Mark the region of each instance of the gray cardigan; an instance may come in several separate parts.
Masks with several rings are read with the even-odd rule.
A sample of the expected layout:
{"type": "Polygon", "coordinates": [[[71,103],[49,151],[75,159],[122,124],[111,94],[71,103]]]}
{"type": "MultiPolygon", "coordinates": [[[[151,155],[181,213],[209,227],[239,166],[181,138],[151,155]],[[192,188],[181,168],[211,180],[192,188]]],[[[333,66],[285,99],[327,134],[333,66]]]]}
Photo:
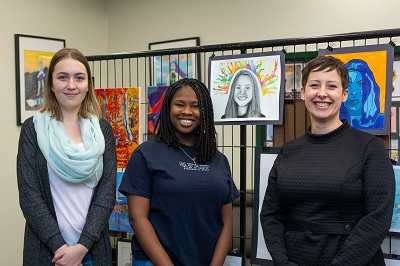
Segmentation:
{"type": "MultiPolygon", "coordinates": [[[[33,117],[26,120],[22,125],[19,142],[17,160],[17,176],[20,206],[26,221],[24,243],[23,265],[42,266],[55,264],[51,263],[55,251],[65,243],[58,226],[55,210],[51,194],[46,160],[38,146],[36,132],[34,128],[33,117]]],[[[84,227],[78,242],[92,251],[94,266],[107,266],[112,265],[112,254],[108,228],[108,220],[115,203],[116,183],[116,153],[114,137],[111,126],[106,120],[102,119],[100,124],[105,140],[105,151],[103,155],[103,174],[94,191],[84,227]]]]}

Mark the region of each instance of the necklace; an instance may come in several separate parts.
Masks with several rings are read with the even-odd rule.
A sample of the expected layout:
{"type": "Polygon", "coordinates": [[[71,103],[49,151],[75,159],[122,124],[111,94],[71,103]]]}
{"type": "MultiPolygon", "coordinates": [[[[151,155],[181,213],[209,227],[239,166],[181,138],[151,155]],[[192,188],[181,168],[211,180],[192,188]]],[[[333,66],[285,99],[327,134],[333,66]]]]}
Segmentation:
{"type": "Polygon", "coordinates": [[[182,145],[179,145],[179,148],[183,151],[186,156],[192,160],[195,165],[196,163],[195,159],[196,161],[196,157],[193,158],[187,154],[185,150],[180,146],[182,145]]]}

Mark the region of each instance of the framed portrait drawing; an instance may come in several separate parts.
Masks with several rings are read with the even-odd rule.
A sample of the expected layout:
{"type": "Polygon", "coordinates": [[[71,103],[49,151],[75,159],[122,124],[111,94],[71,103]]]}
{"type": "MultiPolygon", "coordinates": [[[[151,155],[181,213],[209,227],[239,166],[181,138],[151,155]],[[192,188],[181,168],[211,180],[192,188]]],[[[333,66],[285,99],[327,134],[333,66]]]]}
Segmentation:
{"type": "Polygon", "coordinates": [[[209,61],[209,87],[214,109],[214,120],[216,124],[282,124],[284,96],[284,54],[281,50],[275,52],[271,52],[211,57],[209,61]]]}
{"type": "Polygon", "coordinates": [[[272,258],[270,254],[267,249],[264,238],[260,222],[260,214],[264,197],[267,187],[268,183],[268,179],[269,173],[277,156],[279,152],[280,148],[270,148],[266,149],[259,147],[255,147],[255,163],[254,172],[255,179],[254,188],[254,212],[253,222],[252,241],[251,262],[252,264],[273,266],[272,258]]]}
{"type": "MultiPolygon", "coordinates": [[[[198,54],[192,53],[185,53],[181,54],[157,56],[151,57],[150,66],[150,74],[153,86],[168,86],[172,84],[176,81],[183,78],[196,78],[200,76],[200,59],[198,54]]],[[[200,45],[200,37],[195,37],[191,38],[187,38],[167,41],[149,43],[149,50],[160,50],[178,48],[192,47],[200,45]]]]}
{"type": "Polygon", "coordinates": [[[393,71],[394,49],[393,45],[389,44],[381,44],[379,45],[370,45],[358,47],[351,47],[319,50],[319,54],[332,56],[339,59],[344,62],[348,71],[349,75],[348,96],[346,102],[343,103],[340,110],[340,119],[346,119],[351,126],[360,130],[368,132],[375,135],[390,135],[390,115],[391,99],[393,84],[393,71]]]}
{"type": "Polygon", "coordinates": [[[21,125],[24,121],[42,107],[43,100],[44,84],[50,62],[55,52],[65,47],[65,40],[59,39],[36,36],[16,34],[14,36],[15,45],[16,89],[17,125],[21,125]]]}

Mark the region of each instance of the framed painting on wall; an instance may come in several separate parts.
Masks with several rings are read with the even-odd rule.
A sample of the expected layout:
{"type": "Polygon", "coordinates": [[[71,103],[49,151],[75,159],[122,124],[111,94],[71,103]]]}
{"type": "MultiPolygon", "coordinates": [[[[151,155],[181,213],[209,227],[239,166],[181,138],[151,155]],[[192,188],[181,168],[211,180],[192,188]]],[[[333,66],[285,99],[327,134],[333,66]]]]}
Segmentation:
{"type": "Polygon", "coordinates": [[[139,146],[140,126],[139,120],[140,116],[140,88],[136,87],[134,88],[112,88],[102,89],[104,88],[95,89],[95,95],[100,105],[102,112],[102,117],[106,119],[111,124],[115,139],[116,144],[117,162],[117,168],[125,168],[133,151],[139,146]]]}
{"type": "Polygon", "coordinates": [[[379,45],[370,45],[358,47],[351,47],[319,50],[319,54],[332,56],[341,60],[345,64],[349,74],[348,97],[346,101],[342,105],[340,111],[340,118],[347,120],[349,124],[355,128],[377,135],[389,135],[391,98],[393,85],[393,71],[394,49],[393,45],[389,44],[381,44],[379,45]]]}
{"type": "Polygon", "coordinates": [[[214,109],[214,120],[216,124],[282,124],[284,99],[284,53],[281,51],[271,52],[210,57],[209,63],[209,87],[214,109]]]}
{"type": "Polygon", "coordinates": [[[16,87],[17,125],[21,125],[26,119],[35,114],[42,106],[43,100],[44,84],[50,62],[54,54],[59,50],[65,47],[65,40],[61,39],[27,35],[17,34],[14,35],[15,47],[15,59],[16,87]]]}
{"type": "MultiPolygon", "coordinates": [[[[198,54],[192,53],[185,53],[181,54],[177,54],[157,56],[151,57],[150,68],[150,74],[153,86],[169,86],[179,79],[186,78],[198,78],[200,75],[200,59],[198,54]]],[[[149,50],[160,50],[200,46],[200,37],[194,37],[192,38],[188,38],[165,41],[149,43],[149,50]]]]}

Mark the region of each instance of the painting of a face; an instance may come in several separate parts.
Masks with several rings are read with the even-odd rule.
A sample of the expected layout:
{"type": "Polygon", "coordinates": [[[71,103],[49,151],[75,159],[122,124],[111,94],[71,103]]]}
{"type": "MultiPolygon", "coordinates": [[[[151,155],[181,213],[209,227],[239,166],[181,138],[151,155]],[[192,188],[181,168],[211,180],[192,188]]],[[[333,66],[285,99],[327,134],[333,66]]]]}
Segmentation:
{"type": "Polygon", "coordinates": [[[344,105],[347,108],[351,115],[361,115],[363,102],[362,101],[362,77],[360,73],[361,72],[349,70],[349,79],[348,94],[348,98],[344,105]]]}
{"type": "Polygon", "coordinates": [[[176,65],[173,61],[170,65],[170,72],[175,72],[176,70],[176,65]]]}
{"type": "Polygon", "coordinates": [[[242,107],[245,106],[252,100],[253,86],[252,82],[249,76],[246,75],[242,75],[238,77],[234,90],[235,90],[235,98],[234,98],[237,105],[242,107]]]}

